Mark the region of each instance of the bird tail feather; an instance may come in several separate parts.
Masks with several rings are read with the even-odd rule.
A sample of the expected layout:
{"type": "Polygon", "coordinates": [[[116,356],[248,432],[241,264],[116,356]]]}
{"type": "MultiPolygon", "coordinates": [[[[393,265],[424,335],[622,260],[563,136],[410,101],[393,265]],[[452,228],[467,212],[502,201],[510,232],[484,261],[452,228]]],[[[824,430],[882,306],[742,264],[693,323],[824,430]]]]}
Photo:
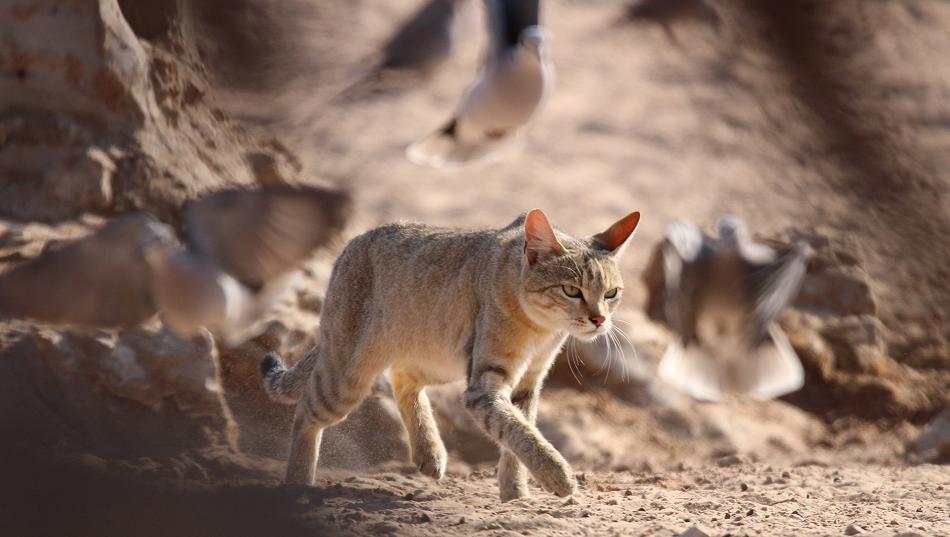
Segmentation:
{"type": "Polygon", "coordinates": [[[511,137],[505,137],[473,142],[460,139],[456,131],[456,120],[453,120],[423,139],[412,144],[406,149],[406,157],[415,164],[440,168],[446,168],[457,167],[473,161],[484,159],[495,154],[509,143],[511,137]]]}

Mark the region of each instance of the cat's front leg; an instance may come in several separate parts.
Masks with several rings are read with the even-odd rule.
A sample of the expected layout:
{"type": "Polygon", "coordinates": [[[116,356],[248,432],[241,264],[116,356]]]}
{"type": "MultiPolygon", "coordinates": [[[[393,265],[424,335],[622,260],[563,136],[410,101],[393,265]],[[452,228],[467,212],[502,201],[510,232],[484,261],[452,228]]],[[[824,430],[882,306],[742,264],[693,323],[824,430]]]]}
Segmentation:
{"type": "MultiPolygon", "coordinates": [[[[534,359],[512,392],[510,400],[517,407],[531,424],[535,424],[542,384],[556,356],[560,345],[555,345],[554,350],[541,355],[534,359]]],[[[504,502],[528,496],[529,492],[526,468],[520,461],[515,454],[506,448],[502,448],[498,468],[498,477],[500,498],[504,502]]]]}
{"type": "MultiPolygon", "coordinates": [[[[487,359],[480,360],[474,359],[468,387],[463,396],[465,405],[482,429],[524,464],[543,488],[561,497],[568,496],[574,493],[576,485],[572,470],[565,460],[528,419],[511,401],[512,381],[508,369],[487,359]]],[[[512,479],[513,490],[502,492],[503,496],[509,494],[526,494],[526,486],[521,485],[517,467],[508,466],[504,471],[510,473],[506,480],[512,479]]]]}
{"type": "MultiPolygon", "coordinates": [[[[514,453],[506,448],[502,447],[498,465],[497,475],[500,499],[504,502],[526,497],[530,495],[528,484],[528,474],[525,467],[514,453]]],[[[537,411],[538,392],[532,388],[528,390],[520,391],[516,389],[512,397],[512,402],[525,416],[530,423],[534,424],[537,411]]]]}

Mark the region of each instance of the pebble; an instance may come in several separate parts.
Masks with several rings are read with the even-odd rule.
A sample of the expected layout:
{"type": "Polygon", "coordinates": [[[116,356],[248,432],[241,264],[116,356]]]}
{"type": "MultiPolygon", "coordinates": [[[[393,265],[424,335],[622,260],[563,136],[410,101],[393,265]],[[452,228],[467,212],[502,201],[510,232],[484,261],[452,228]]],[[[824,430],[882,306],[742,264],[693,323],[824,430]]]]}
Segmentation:
{"type": "Polygon", "coordinates": [[[740,483],[740,490],[743,491],[747,491],[749,490],[749,486],[746,483],[742,482],[744,483],[740,483]]]}
{"type": "Polygon", "coordinates": [[[861,527],[855,524],[851,524],[846,527],[844,534],[850,536],[861,534],[865,533],[865,530],[861,527]]]}
{"type": "Polygon", "coordinates": [[[676,536],[678,537],[711,537],[707,533],[695,526],[694,526],[681,533],[676,536]]]}
{"type": "Polygon", "coordinates": [[[717,460],[716,464],[721,467],[726,467],[739,465],[743,463],[743,461],[738,455],[732,454],[734,455],[728,455],[717,460]]]}

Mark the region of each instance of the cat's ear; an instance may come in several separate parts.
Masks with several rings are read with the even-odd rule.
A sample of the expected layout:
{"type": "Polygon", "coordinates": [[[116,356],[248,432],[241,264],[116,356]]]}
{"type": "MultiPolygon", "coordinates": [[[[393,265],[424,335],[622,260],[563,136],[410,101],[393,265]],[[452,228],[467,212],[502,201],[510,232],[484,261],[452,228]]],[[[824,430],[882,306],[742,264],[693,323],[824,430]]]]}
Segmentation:
{"type": "Polygon", "coordinates": [[[544,213],[539,209],[533,209],[526,216],[524,224],[525,237],[524,252],[528,264],[532,265],[545,256],[553,254],[559,254],[565,252],[563,245],[559,242],[553,229],[544,213]]]}
{"type": "Polygon", "coordinates": [[[636,211],[629,214],[616,222],[605,231],[594,236],[593,239],[595,246],[600,249],[609,251],[613,255],[620,255],[631,237],[632,237],[640,219],[640,213],[636,211]]]}

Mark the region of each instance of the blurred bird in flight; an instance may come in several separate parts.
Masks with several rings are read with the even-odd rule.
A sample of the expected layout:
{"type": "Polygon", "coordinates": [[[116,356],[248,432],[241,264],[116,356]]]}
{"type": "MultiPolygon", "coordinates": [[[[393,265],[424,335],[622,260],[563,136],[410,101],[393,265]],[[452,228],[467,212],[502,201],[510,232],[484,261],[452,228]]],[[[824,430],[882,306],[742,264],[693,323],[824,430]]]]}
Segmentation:
{"type": "Polygon", "coordinates": [[[406,152],[408,158],[417,164],[435,166],[459,165],[494,153],[516,138],[554,86],[554,70],[547,51],[548,39],[539,24],[539,0],[485,0],[488,17],[489,46],[484,55],[476,80],[465,92],[452,118],[440,128],[422,140],[411,145],[406,152]]]}
{"type": "Polygon", "coordinates": [[[404,89],[431,78],[448,62],[455,48],[457,14],[468,0],[428,0],[399,27],[382,48],[380,58],[368,75],[342,92],[339,96],[350,101],[382,92],[404,89]]]}
{"type": "Polygon", "coordinates": [[[804,375],[800,361],[776,321],[780,311],[796,297],[806,272],[803,245],[797,244],[781,255],[769,246],[751,240],[742,221],[733,217],[725,217],[719,221],[719,238],[714,240],[706,236],[693,224],[683,221],[672,223],[659,250],[664,281],[660,282],[662,289],[651,289],[651,294],[663,293],[665,320],[677,335],[677,340],[670,344],[660,362],[658,374],[663,381],[698,399],[716,401],[726,394],[744,395],[759,399],[769,399],[797,390],[803,385],[804,375]]]}
{"type": "Polygon", "coordinates": [[[27,318],[42,322],[92,327],[126,327],[140,324],[160,312],[165,325],[181,335],[194,335],[206,328],[232,346],[256,335],[258,319],[287,285],[290,272],[320,247],[329,243],[340,231],[349,213],[349,195],[333,190],[313,187],[277,187],[256,191],[227,190],[213,194],[185,205],[185,247],[179,243],[172,228],[141,211],[117,218],[89,236],[55,248],[0,275],[0,315],[27,318]]]}

